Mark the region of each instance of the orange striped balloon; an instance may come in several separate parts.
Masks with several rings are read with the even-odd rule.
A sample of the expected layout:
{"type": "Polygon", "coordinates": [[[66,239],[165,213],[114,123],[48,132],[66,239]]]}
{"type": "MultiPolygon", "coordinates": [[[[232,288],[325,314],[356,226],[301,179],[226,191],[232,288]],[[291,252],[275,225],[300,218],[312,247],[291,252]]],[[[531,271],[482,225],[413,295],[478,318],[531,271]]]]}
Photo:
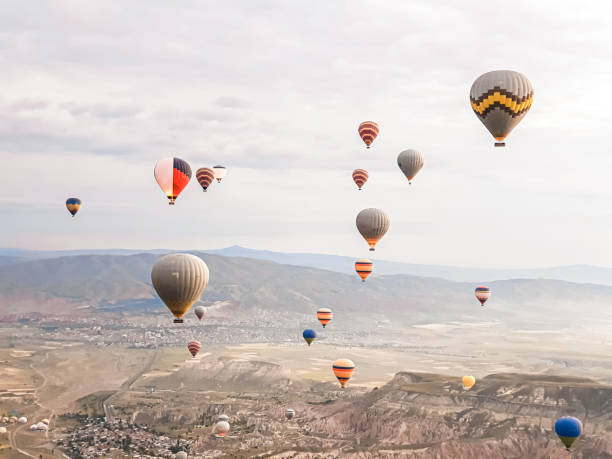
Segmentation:
{"type": "Polygon", "coordinates": [[[324,328],[327,324],[328,323],[332,320],[333,316],[331,309],[323,307],[319,308],[316,314],[317,318],[324,328]]]}
{"type": "Polygon", "coordinates": [[[333,371],[339,382],[343,389],[347,383],[353,375],[355,367],[354,363],[348,359],[338,359],[333,363],[332,367],[333,371]]]}
{"type": "Polygon", "coordinates": [[[352,174],[352,177],[354,181],[357,185],[359,190],[361,190],[363,186],[367,181],[369,176],[367,171],[363,169],[355,169],[352,174]]]}
{"type": "Polygon", "coordinates": [[[358,132],[360,136],[368,148],[370,148],[370,146],[379,133],[379,128],[378,124],[372,121],[364,121],[359,125],[358,132]]]}
{"type": "Polygon", "coordinates": [[[199,168],[196,173],[196,177],[199,183],[202,187],[204,192],[206,192],[208,188],[214,179],[214,171],[209,168],[199,168]]]}
{"type": "Polygon", "coordinates": [[[368,259],[360,259],[355,262],[355,270],[361,278],[364,283],[366,279],[372,272],[373,270],[373,262],[368,259]]]}
{"type": "Polygon", "coordinates": [[[196,341],[191,341],[190,343],[189,341],[187,348],[194,358],[200,352],[201,346],[200,342],[196,341]]]}

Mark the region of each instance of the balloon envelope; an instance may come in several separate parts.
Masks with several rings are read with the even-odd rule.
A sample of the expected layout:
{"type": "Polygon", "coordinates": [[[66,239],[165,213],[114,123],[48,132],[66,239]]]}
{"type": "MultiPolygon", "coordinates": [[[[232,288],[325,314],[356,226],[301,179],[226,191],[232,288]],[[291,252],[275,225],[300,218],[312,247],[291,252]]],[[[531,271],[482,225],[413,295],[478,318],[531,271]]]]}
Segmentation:
{"type": "Polygon", "coordinates": [[[230,424],[226,421],[220,421],[216,424],[215,429],[215,434],[219,436],[220,437],[224,437],[230,429],[230,424]]]}
{"type": "Polygon", "coordinates": [[[366,278],[372,273],[373,269],[373,262],[368,259],[358,259],[355,263],[355,270],[362,280],[362,282],[365,282],[366,278]]]}
{"type": "Polygon", "coordinates": [[[375,250],[374,248],[378,242],[387,232],[390,224],[390,220],[387,214],[382,210],[374,208],[363,209],[357,216],[356,221],[357,228],[370,247],[371,252],[375,250]]]}
{"type": "Polygon", "coordinates": [[[555,432],[559,437],[568,450],[576,442],[583,432],[583,427],[581,421],[574,417],[565,416],[558,419],[555,423],[555,432]]]}
{"type": "Polygon", "coordinates": [[[285,415],[286,419],[291,420],[295,415],[295,411],[292,409],[290,408],[285,411],[285,415]]]}
{"type": "Polygon", "coordinates": [[[75,215],[79,210],[82,204],[81,200],[77,198],[68,198],[65,204],[70,214],[74,217],[75,215]]]}
{"type": "Polygon", "coordinates": [[[344,388],[352,376],[354,372],[355,366],[351,360],[347,359],[338,359],[333,363],[332,367],[334,374],[337,378],[341,386],[344,388]]]}
{"type": "Polygon", "coordinates": [[[228,415],[224,414],[220,414],[218,417],[217,421],[224,421],[228,422],[230,418],[229,417],[228,415]]]}
{"type": "Polygon", "coordinates": [[[331,321],[333,317],[333,314],[331,309],[324,307],[322,307],[317,310],[316,316],[317,314],[317,318],[324,328],[331,321]]]}
{"type": "Polygon", "coordinates": [[[208,168],[201,168],[196,171],[196,178],[199,183],[202,187],[206,193],[207,189],[214,180],[214,173],[212,169],[208,168]]]}
{"type": "Polygon", "coordinates": [[[159,258],[152,269],[151,277],[154,288],[159,296],[176,318],[174,323],[183,323],[182,318],[195,301],[199,299],[209,280],[209,269],[202,259],[190,254],[179,253],[165,255],[159,258]]]}
{"type": "Polygon", "coordinates": [[[472,387],[473,387],[476,381],[474,376],[468,375],[462,377],[462,382],[463,388],[464,390],[468,390],[472,387]]]}
{"type": "Polygon", "coordinates": [[[220,183],[227,173],[227,169],[226,167],[221,165],[218,165],[213,167],[214,178],[216,179],[218,183],[220,183]]]}
{"type": "Polygon", "coordinates": [[[358,128],[358,132],[364,143],[365,143],[367,148],[370,148],[370,146],[379,133],[379,128],[378,124],[372,121],[365,121],[360,124],[358,128]]]}
{"type": "Polygon", "coordinates": [[[314,330],[310,329],[305,329],[303,332],[303,337],[304,339],[308,344],[310,347],[310,344],[314,341],[316,337],[316,333],[314,330]]]}
{"type": "Polygon", "coordinates": [[[361,190],[364,184],[367,182],[369,175],[367,171],[363,169],[355,169],[352,174],[352,177],[354,181],[358,187],[359,190],[361,190]]]}
{"type": "Polygon", "coordinates": [[[398,155],[397,162],[400,169],[404,174],[409,182],[416,176],[416,174],[420,171],[424,164],[424,159],[421,153],[417,151],[412,149],[408,149],[403,151],[398,155]]]}
{"type": "Polygon", "coordinates": [[[514,128],[523,118],[529,110],[532,104],[534,93],[530,82],[525,76],[518,72],[507,70],[496,70],[484,74],[477,78],[470,89],[470,101],[473,111],[497,141],[495,146],[505,146],[503,141],[514,128]]]}
{"type": "Polygon", "coordinates": [[[194,308],[194,312],[198,319],[199,320],[201,320],[205,313],[205,308],[201,305],[194,308]]]}
{"type": "Polygon", "coordinates": [[[475,290],[475,294],[476,298],[480,301],[481,305],[484,306],[484,303],[490,298],[491,294],[491,292],[489,288],[485,286],[478,286],[475,290]]]}
{"type": "Polygon", "coordinates": [[[154,170],[154,176],[159,186],[169,200],[169,204],[173,205],[176,199],[187,185],[190,180],[192,172],[188,163],[180,158],[170,157],[159,160],[156,164],[154,170]]]}
{"type": "Polygon", "coordinates": [[[192,356],[195,357],[199,352],[201,348],[201,346],[200,342],[196,341],[192,341],[188,343],[188,349],[192,356]]]}
{"type": "Polygon", "coordinates": [[[175,456],[175,459],[187,459],[188,457],[187,453],[182,451],[178,452],[177,452],[175,456]]]}

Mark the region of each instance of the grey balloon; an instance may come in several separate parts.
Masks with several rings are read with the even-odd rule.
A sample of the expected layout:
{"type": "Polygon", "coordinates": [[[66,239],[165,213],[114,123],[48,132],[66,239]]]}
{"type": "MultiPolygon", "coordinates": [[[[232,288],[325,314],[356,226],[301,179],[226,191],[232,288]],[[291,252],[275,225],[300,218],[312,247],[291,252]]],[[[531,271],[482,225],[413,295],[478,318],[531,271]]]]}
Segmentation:
{"type": "Polygon", "coordinates": [[[221,414],[220,416],[219,414],[217,421],[223,421],[228,422],[230,418],[229,417],[229,416],[225,414],[221,414]]]}
{"type": "Polygon", "coordinates": [[[295,415],[295,410],[294,410],[290,408],[288,409],[287,409],[285,413],[285,417],[289,420],[291,420],[295,415]]]}
{"type": "Polygon", "coordinates": [[[187,453],[183,451],[179,451],[181,452],[177,452],[175,456],[175,459],[187,459],[188,457],[187,453]]]}
{"type": "Polygon", "coordinates": [[[226,421],[219,421],[215,426],[215,432],[217,435],[224,436],[230,429],[230,424],[226,421]]]}
{"type": "Polygon", "coordinates": [[[363,209],[357,216],[356,221],[357,228],[370,247],[370,251],[374,251],[375,244],[386,234],[390,225],[390,220],[388,215],[382,210],[374,208],[363,209]]]}
{"type": "Polygon", "coordinates": [[[202,259],[190,254],[177,253],[165,255],[159,258],[151,271],[151,279],[156,292],[175,317],[174,323],[183,323],[182,317],[199,298],[207,285],[209,280],[209,269],[202,259]]]}
{"type": "Polygon", "coordinates": [[[424,164],[424,160],[423,155],[419,152],[412,149],[408,149],[403,151],[398,155],[397,162],[400,169],[404,174],[408,180],[410,182],[422,168],[424,164]]]}
{"type": "Polygon", "coordinates": [[[497,141],[496,146],[505,146],[504,139],[524,117],[531,107],[534,93],[530,82],[524,74],[510,70],[496,70],[484,74],[477,78],[470,89],[470,101],[472,108],[477,116],[497,141]],[[494,94],[498,93],[499,99],[494,94]]]}

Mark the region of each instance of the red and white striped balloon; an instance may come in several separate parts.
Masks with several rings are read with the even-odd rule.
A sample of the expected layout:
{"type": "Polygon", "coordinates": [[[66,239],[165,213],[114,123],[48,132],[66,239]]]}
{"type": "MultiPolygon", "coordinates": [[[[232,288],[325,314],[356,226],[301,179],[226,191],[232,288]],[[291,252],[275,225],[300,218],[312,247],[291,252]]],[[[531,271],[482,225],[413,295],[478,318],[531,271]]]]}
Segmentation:
{"type": "Polygon", "coordinates": [[[379,128],[378,124],[372,121],[364,121],[359,125],[358,132],[360,136],[366,145],[368,149],[379,133],[379,128]]]}
{"type": "Polygon", "coordinates": [[[196,341],[193,341],[189,342],[187,347],[189,351],[195,359],[196,355],[200,352],[201,346],[200,342],[196,341]]]}
{"type": "Polygon", "coordinates": [[[357,185],[359,190],[361,190],[363,186],[367,181],[369,176],[367,170],[361,169],[355,169],[352,174],[352,177],[354,181],[357,185]]]}

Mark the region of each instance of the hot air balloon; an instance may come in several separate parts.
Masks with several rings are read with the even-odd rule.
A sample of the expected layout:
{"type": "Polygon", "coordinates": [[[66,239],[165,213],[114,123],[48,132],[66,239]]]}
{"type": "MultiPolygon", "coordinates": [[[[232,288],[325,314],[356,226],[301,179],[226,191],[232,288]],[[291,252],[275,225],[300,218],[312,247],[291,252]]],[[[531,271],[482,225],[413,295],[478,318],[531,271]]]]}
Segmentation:
{"type": "Polygon", "coordinates": [[[361,190],[364,184],[367,182],[369,175],[367,171],[363,169],[355,169],[352,174],[352,177],[354,181],[358,187],[358,190],[361,190]]]}
{"type": "Polygon", "coordinates": [[[333,371],[339,382],[343,389],[347,383],[352,376],[354,372],[355,366],[351,360],[347,359],[339,359],[332,363],[334,364],[332,366],[333,371]]]}
{"type": "Polygon", "coordinates": [[[205,308],[201,305],[194,308],[194,312],[198,319],[199,320],[201,320],[205,313],[205,308]]]}
{"type": "Polygon", "coordinates": [[[214,177],[217,181],[219,183],[220,183],[227,173],[227,168],[224,166],[218,165],[213,167],[214,177]]]}
{"type": "Polygon", "coordinates": [[[365,121],[360,124],[358,128],[358,132],[360,136],[366,145],[367,148],[369,148],[374,140],[377,136],[379,132],[379,128],[378,124],[372,121],[365,121]]]}
{"type": "Polygon", "coordinates": [[[183,323],[183,317],[195,301],[199,299],[209,280],[209,269],[202,259],[190,254],[177,253],[161,256],[153,267],[151,274],[152,283],[157,293],[175,317],[174,323],[183,323]]]}
{"type": "Polygon", "coordinates": [[[201,168],[196,171],[196,178],[202,187],[204,192],[206,192],[208,188],[214,179],[214,171],[209,168],[201,168]]]}
{"type": "Polygon", "coordinates": [[[489,288],[484,286],[480,286],[475,289],[475,295],[476,297],[480,302],[483,307],[485,303],[488,300],[491,295],[491,292],[489,288]]]}
{"type": "Polygon", "coordinates": [[[223,438],[227,433],[230,429],[230,424],[226,421],[219,421],[215,426],[214,430],[216,435],[219,437],[223,438]]]}
{"type": "Polygon", "coordinates": [[[170,205],[174,205],[175,200],[187,185],[191,177],[191,168],[187,162],[179,158],[171,157],[159,160],[156,164],[154,170],[154,176],[160,188],[168,198],[170,205]]]}
{"type": "Polygon", "coordinates": [[[370,251],[374,251],[377,243],[386,233],[390,224],[390,220],[387,214],[383,210],[372,208],[362,210],[357,216],[356,221],[357,228],[370,247],[370,251]]]}
{"type": "Polygon", "coordinates": [[[365,282],[366,278],[372,273],[373,269],[373,262],[368,259],[358,259],[355,263],[355,270],[362,280],[362,282],[365,282]]]}
{"type": "Polygon", "coordinates": [[[408,180],[410,185],[411,181],[421,169],[424,164],[424,159],[421,153],[417,151],[412,149],[408,149],[403,151],[398,155],[397,162],[400,169],[404,174],[408,180]]]}
{"type": "Polygon", "coordinates": [[[176,452],[175,459],[187,459],[188,457],[187,453],[183,451],[176,452]]]}
{"type": "Polygon", "coordinates": [[[583,427],[581,421],[574,417],[565,416],[558,419],[555,423],[555,432],[559,437],[569,452],[571,447],[576,442],[583,432],[583,427]]]}
{"type": "Polygon", "coordinates": [[[500,147],[506,146],[504,140],[530,109],[533,100],[534,92],[530,82],[525,76],[518,72],[507,70],[496,70],[484,74],[477,78],[470,89],[470,101],[473,111],[497,141],[494,145],[500,147]]]}
{"type": "Polygon", "coordinates": [[[322,307],[317,310],[316,316],[317,314],[317,318],[324,328],[331,321],[333,317],[333,314],[331,309],[324,307],[322,307]]]}
{"type": "Polygon", "coordinates": [[[68,198],[65,204],[72,217],[76,216],[75,215],[79,210],[82,204],[81,200],[77,198],[68,198]]]}
{"type": "Polygon", "coordinates": [[[222,421],[229,422],[229,416],[225,414],[220,414],[217,419],[218,422],[222,421]]]}
{"type": "Polygon", "coordinates": [[[200,342],[196,341],[192,341],[190,342],[189,342],[187,347],[193,358],[194,356],[194,359],[199,352],[200,352],[201,346],[200,342]]]}
{"type": "Polygon", "coordinates": [[[287,420],[292,420],[295,415],[295,410],[288,408],[285,412],[285,416],[287,420]]]}
{"type": "Polygon", "coordinates": [[[316,338],[316,334],[314,330],[310,329],[305,329],[303,332],[303,337],[304,339],[308,344],[309,347],[311,344],[315,339],[316,338]]]}
{"type": "Polygon", "coordinates": [[[476,381],[474,376],[468,375],[462,377],[462,381],[463,389],[466,390],[472,389],[470,388],[474,386],[474,385],[476,381]]]}

